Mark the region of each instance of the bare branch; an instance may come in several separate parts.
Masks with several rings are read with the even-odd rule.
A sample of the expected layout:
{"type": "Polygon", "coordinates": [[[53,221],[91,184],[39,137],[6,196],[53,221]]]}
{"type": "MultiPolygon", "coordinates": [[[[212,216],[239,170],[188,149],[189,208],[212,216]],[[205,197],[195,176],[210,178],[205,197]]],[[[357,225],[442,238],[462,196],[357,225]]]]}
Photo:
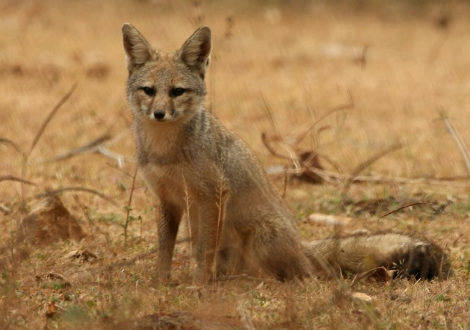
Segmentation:
{"type": "Polygon", "coordinates": [[[338,111],[350,109],[354,107],[354,103],[353,100],[352,95],[353,94],[349,93],[349,103],[342,105],[339,106],[330,110],[323,114],[318,118],[302,133],[298,136],[294,144],[295,145],[299,144],[308,134],[313,128],[325,118],[334,113],[338,111]]]}
{"type": "Polygon", "coordinates": [[[9,175],[5,176],[1,176],[0,178],[0,182],[3,181],[12,181],[19,182],[25,184],[32,185],[36,186],[38,184],[32,183],[34,182],[29,181],[19,178],[9,175]]]}
{"type": "Polygon", "coordinates": [[[122,132],[112,139],[110,135],[106,134],[84,145],[58,155],[51,159],[47,160],[43,160],[40,162],[48,162],[62,160],[67,159],[73,157],[77,155],[89,153],[99,153],[105,156],[113,159],[117,161],[119,169],[123,167],[125,161],[132,162],[133,158],[126,157],[107,148],[104,146],[111,144],[116,141],[122,138],[122,137],[129,132],[126,131],[122,132]]]}
{"type": "Polygon", "coordinates": [[[391,152],[395,151],[404,147],[404,145],[401,141],[392,145],[386,149],[378,153],[370,158],[365,162],[361,164],[354,170],[349,179],[345,182],[343,190],[346,191],[349,187],[355,177],[378,160],[391,152]]]}
{"type": "Polygon", "coordinates": [[[42,194],[36,195],[36,198],[41,198],[56,195],[65,192],[72,191],[85,192],[97,195],[98,196],[107,201],[115,206],[119,206],[114,200],[107,196],[95,190],[89,188],[77,187],[65,187],[67,188],[63,188],[50,191],[47,192],[42,194]]]}
{"type": "MultiPolygon", "coordinates": [[[[470,183],[460,184],[462,185],[454,184],[450,182],[462,180],[468,181],[469,177],[455,177],[437,178],[423,177],[407,178],[399,177],[377,176],[357,176],[345,175],[334,172],[318,169],[313,167],[309,167],[309,171],[313,172],[322,177],[325,181],[335,185],[339,185],[345,181],[350,180],[354,183],[373,183],[377,184],[384,183],[418,184],[423,184],[443,186],[449,186],[459,188],[465,188],[470,186],[470,183]]],[[[299,174],[303,172],[296,169],[287,169],[281,168],[277,170],[273,168],[267,172],[270,175],[284,175],[284,173],[293,174],[299,174]]]]}
{"type": "Polygon", "coordinates": [[[261,136],[262,141],[265,146],[270,153],[274,156],[282,159],[291,160],[291,157],[286,156],[279,153],[274,149],[270,143],[266,134],[267,133],[262,133],[261,136]]]}
{"type": "Polygon", "coordinates": [[[30,149],[27,155],[28,158],[30,154],[31,154],[33,150],[43,133],[46,127],[60,108],[70,97],[73,93],[78,85],[78,83],[75,83],[69,91],[59,102],[52,110],[47,117],[36,135],[33,141],[30,149]]]}
{"type": "Polygon", "coordinates": [[[51,160],[49,161],[55,161],[67,159],[78,154],[80,154],[90,152],[96,152],[98,146],[111,139],[111,135],[105,134],[94,140],[82,146],[73,149],[63,153],[56,156],[51,160]]]}
{"type": "Polygon", "coordinates": [[[0,138],[0,143],[7,145],[10,145],[12,147],[19,153],[24,157],[25,157],[25,155],[22,149],[15,143],[12,140],[4,138],[0,138]]]}
{"type": "Polygon", "coordinates": [[[379,217],[377,220],[379,220],[389,215],[399,211],[403,209],[417,205],[423,205],[427,204],[429,205],[433,205],[432,203],[426,202],[417,202],[409,204],[408,204],[398,208],[379,217]]]}
{"type": "Polygon", "coordinates": [[[135,169],[134,174],[132,178],[132,184],[129,196],[128,203],[126,209],[126,218],[125,222],[123,226],[124,230],[124,239],[126,243],[127,241],[127,231],[130,220],[130,213],[132,209],[131,207],[132,203],[133,194],[135,189],[135,183],[138,171],[138,166],[135,166],[135,169]]]}
{"type": "Polygon", "coordinates": [[[454,141],[458,148],[463,160],[466,167],[468,173],[470,174],[470,159],[467,147],[466,146],[460,135],[453,124],[448,116],[443,112],[445,111],[440,111],[439,113],[447,129],[451,135],[454,141]]]}

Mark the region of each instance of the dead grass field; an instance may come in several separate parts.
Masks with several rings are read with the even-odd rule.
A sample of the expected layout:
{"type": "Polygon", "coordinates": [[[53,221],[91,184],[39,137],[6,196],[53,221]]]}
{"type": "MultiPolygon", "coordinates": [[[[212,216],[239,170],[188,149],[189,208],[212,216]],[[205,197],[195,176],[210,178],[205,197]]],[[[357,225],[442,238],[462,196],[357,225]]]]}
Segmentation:
{"type": "MultiPolygon", "coordinates": [[[[79,86],[52,119],[26,161],[9,143],[0,143],[0,228],[0,329],[430,329],[470,329],[470,181],[460,153],[438,112],[445,111],[464,141],[470,144],[470,10],[459,2],[431,3],[424,1],[409,6],[387,3],[382,7],[312,4],[307,1],[283,5],[271,0],[254,5],[249,1],[195,3],[181,0],[170,4],[164,1],[25,1],[1,0],[0,11],[0,138],[9,139],[27,153],[47,116],[76,82],[79,86]],[[299,135],[317,118],[353,98],[354,107],[329,115],[317,127],[298,148],[317,151],[324,168],[347,175],[374,155],[399,141],[406,146],[379,159],[360,174],[371,176],[433,179],[433,182],[354,183],[345,193],[343,183],[315,185],[291,179],[284,194],[296,217],[305,239],[315,239],[364,228],[371,230],[399,230],[434,240],[448,251],[455,274],[446,281],[417,282],[400,279],[381,284],[365,279],[351,287],[352,278],[329,281],[310,279],[298,284],[238,278],[197,288],[192,285],[192,264],[183,245],[178,246],[171,276],[180,284],[166,287],[155,284],[156,262],[156,226],[154,216],[156,201],[138,177],[132,190],[133,161],[125,161],[123,169],[117,169],[118,161],[93,152],[58,161],[49,161],[59,154],[84,145],[106,134],[114,137],[106,148],[131,159],[133,155],[133,138],[129,128],[131,117],[125,98],[126,71],[120,31],[123,22],[133,23],[155,47],[169,51],[178,48],[200,23],[212,27],[214,41],[213,60],[208,77],[207,107],[251,146],[265,167],[292,164],[271,155],[261,142],[261,133],[280,134],[287,140],[299,135]],[[37,196],[45,191],[69,187],[89,188],[111,197],[116,205],[88,192],[69,191],[59,194],[66,208],[74,215],[87,236],[80,241],[63,241],[38,247],[17,242],[17,226],[37,202],[37,196]],[[353,217],[353,221],[339,229],[305,220],[311,212],[353,217]],[[381,215],[413,202],[428,202],[378,219],[381,215]],[[353,292],[363,292],[372,298],[371,303],[352,298],[353,292]],[[11,181],[8,175],[34,182],[36,186],[11,181]],[[125,219],[131,220],[124,236],[125,219]]],[[[284,188],[284,177],[271,176],[282,192],[284,188]]]]}

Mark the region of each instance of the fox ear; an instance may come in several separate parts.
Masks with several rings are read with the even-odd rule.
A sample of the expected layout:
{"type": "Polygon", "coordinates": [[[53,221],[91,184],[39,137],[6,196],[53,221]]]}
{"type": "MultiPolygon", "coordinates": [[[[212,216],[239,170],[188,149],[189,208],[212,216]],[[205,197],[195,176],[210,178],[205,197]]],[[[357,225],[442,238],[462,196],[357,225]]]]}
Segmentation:
{"type": "Polygon", "coordinates": [[[204,77],[210,62],[211,44],[211,31],[208,26],[204,26],[196,30],[193,34],[183,45],[180,50],[179,54],[180,58],[189,68],[197,73],[204,79],[204,77]]]}
{"type": "Polygon", "coordinates": [[[123,42],[124,48],[126,55],[127,66],[129,71],[132,71],[136,66],[141,65],[150,60],[153,56],[154,52],[152,48],[145,38],[130,24],[126,23],[122,26],[123,42]]]}

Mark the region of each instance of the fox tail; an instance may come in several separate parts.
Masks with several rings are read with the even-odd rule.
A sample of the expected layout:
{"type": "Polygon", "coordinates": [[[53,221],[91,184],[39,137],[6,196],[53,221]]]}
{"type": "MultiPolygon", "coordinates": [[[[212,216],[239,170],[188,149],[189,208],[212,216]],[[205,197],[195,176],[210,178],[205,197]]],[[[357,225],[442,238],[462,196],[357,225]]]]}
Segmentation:
{"type": "Polygon", "coordinates": [[[419,279],[446,278],[450,275],[451,269],[448,257],[441,247],[429,241],[398,233],[381,233],[377,234],[356,234],[344,237],[324,239],[303,243],[305,254],[312,264],[316,274],[329,277],[339,273],[352,273],[359,274],[381,268],[394,271],[394,277],[403,277],[419,279]]]}

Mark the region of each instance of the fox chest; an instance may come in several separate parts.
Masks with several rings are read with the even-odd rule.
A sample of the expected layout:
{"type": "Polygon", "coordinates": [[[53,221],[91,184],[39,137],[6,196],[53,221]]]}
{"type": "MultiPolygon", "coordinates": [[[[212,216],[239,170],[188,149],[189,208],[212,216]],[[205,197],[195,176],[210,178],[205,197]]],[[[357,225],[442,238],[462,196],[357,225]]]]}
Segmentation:
{"type": "Polygon", "coordinates": [[[160,200],[173,204],[173,205],[183,207],[188,194],[188,188],[185,182],[185,177],[184,172],[179,166],[163,166],[148,165],[144,166],[141,166],[140,171],[149,188],[157,195],[160,200]]]}

